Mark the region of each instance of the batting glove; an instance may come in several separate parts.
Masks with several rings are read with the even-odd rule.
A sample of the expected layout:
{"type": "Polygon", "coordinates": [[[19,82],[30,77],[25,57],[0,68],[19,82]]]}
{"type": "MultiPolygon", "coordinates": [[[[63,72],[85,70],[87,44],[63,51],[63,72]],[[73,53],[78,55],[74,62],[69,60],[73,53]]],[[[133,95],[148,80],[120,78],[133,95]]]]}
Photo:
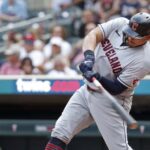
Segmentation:
{"type": "Polygon", "coordinates": [[[85,59],[79,66],[79,68],[82,73],[83,74],[88,71],[91,71],[93,67],[95,62],[95,58],[94,53],[92,50],[86,50],[84,53],[85,59]]]}
{"type": "Polygon", "coordinates": [[[89,82],[93,82],[92,78],[94,77],[99,81],[100,81],[100,77],[101,78],[99,73],[92,71],[85,71],[87,72],[83,73],[83,75],[89,82]]]}

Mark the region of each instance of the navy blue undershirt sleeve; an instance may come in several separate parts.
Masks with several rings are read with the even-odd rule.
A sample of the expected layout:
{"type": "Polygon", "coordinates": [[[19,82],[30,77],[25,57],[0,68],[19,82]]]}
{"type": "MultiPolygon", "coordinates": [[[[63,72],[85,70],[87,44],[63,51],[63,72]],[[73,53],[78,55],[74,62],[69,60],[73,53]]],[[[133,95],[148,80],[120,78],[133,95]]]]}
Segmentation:
{"type": "Polygon", "coordinates": [[[113,95],[117,95],[121,93],[128,88],[129,87],[127,87],[121,83],[116,79],[112,81],[104,77],[101,77],[99,81],[100,81],[100,82],[107,91],[113,95]]]}

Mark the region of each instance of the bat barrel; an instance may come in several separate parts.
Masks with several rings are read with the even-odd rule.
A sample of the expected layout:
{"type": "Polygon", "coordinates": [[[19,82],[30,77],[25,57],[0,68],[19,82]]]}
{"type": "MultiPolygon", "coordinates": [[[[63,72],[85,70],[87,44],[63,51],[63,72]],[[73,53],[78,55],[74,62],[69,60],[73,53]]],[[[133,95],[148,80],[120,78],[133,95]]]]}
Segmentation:
{"type": "Polygon", "coordinates": [[[112,102],[112,105],[115,110],[119,113],[123,120],[124,119],[125,120],[128,126],[128,128],[132,129],[136,129],[138,126],[137,122],[132,116],[127,113],[129,112],[125,112],[127,111],[118,103],[114,102],[112,102]]]}
{"type": "Polygon", "coordinates": [[[100,82],[95,78],[92,79],[96,87],[98,87],[101,92],[108,97],[108,98],[112,104],[112,106],[117,112],[121,117],[122,119],[126,121],[127,124],[130,129],[135,129],[139,126],[138,125],[135,119],[121,106],[117,101],[108,91],[104,89],[100,82]]]}

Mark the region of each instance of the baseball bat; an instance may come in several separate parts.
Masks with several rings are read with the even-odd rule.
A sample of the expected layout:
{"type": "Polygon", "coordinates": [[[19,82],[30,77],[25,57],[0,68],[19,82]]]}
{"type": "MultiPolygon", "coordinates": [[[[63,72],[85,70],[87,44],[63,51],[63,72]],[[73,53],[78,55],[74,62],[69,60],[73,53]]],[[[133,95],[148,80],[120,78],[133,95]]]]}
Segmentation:
{"type": "Polygon", "coordinates": [[[123,108],[111,94],[107,91],[95,77],[93,77],[92,80],[94,84],[101,92],[107,96],[110,101],[112,106],[117,112],[121,117],[122,119],[126,121],[127,124],[130,129],[136,129],[138,126],[137,121],[123,108]]]}

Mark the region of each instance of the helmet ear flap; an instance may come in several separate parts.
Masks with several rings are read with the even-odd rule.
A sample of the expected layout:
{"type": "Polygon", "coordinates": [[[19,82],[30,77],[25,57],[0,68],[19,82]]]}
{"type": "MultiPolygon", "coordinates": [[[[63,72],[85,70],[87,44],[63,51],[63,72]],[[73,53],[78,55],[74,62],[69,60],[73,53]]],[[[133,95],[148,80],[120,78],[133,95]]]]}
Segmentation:
{"type": "Polygon", "coordinates": [[[139,25],[137,22],[130,22],[130,24],[129,24],[132,30],[136,32],[137,32],[139,25]]]}

